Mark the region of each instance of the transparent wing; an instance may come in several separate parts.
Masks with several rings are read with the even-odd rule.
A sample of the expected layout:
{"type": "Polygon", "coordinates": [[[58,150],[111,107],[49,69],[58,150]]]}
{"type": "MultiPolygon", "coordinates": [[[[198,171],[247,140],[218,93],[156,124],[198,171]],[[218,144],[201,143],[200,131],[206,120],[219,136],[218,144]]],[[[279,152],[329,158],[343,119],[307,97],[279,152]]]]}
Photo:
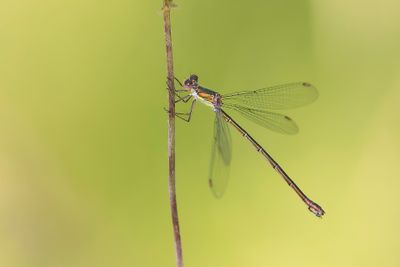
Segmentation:
{"type": "Polygon", "coordinates": [[[215,197],[220,198],[224,193],[227,187],[229,179],[229,167],[231,160],[231,154],[232,150],[231,143],[231,138],[229,128],[221,112],[216,110],[216,114],[214,128],[214,133],[211,158],[209,180],[209,185],[215,197]]]}
{"type": "Polygon", "coordinates": [[[294,134],[298,133],[299,129],[296,123],[289,117],[285,115],[268,111],[249,108],[237,105],[230,105],[226,104],[228,105],[224,105],[224,108],[228,108],[236,111],[246,118],[252,121],[261,126],[269,129],[276,132],[286,134],[294,134]]]}
{"type": "Polygon", "coordinates": [[[272,109],[276,110],[294,108],[306,105],[315,101],[318,97],[318,92],[316,88],[310,84],[305,82],[297,82],[269,87],[251,91],[245,91],[223,95],[222,100],[223,104],[239,105],[257,109],[272,109]]]}

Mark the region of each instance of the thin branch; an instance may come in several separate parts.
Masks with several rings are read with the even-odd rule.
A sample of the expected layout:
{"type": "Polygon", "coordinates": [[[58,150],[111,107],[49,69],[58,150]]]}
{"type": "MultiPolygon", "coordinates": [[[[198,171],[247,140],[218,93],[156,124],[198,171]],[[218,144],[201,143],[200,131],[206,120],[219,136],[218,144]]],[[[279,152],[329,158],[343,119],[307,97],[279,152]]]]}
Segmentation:
{"type": "Polygon", "coordinates": [[[170,205],[174,235],[176,257],[177,267],[183,267],[182,247],[180,233],[176,197],[175,174],[175,100],[175,88],[174,84],[173,61],[171,31],[170,10],[174,5],[171,0],[164,0],[163,6],[164,28],[166,48],[167,77],[168,91],[168,101],[169,105],[168,112],[168,149],[169,171],[169,185],[170,205]]]}

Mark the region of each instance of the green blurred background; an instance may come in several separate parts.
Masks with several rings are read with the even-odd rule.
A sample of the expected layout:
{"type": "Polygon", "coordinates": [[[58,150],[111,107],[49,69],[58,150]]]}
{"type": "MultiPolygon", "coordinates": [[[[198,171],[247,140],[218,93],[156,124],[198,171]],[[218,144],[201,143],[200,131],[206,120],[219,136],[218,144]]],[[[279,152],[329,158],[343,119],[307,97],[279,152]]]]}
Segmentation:
{"type": "MultiPolygon", "coordinates": [[[[389,0],[377,2],[355,1],[253,1],[177,1],[178,7],[173,12],[173,38],[176,76],[182,79],[192,73],[198,73],[202,84],[223,93],[294,81],[309,81],[317,86],[321,95],[315,104],[288,112],[301,127],[297,136],[286,136],[273,133],[232,114],[276,159],[310,197],[324,207],[327,216],[317,219],[250,145],[233,131],[233,163],[229,189],[221,200],[214,199],[207,185],[213,121],[213,115],[208,107],[197,106],[190,125],[177,120],[177,186],[179,211],[186,266],[400,266],[400,210],[399,206],[400,166],[400,32],[399,1],[389,0]]],[[[162,108],[167,104],[165,85],[165,53],[161,1],[118,0],[114,1],[1,0],[0,5],[0,265],[13,267],[110,266],[175,266],[167,183],[167,117],[162,108]]]]}

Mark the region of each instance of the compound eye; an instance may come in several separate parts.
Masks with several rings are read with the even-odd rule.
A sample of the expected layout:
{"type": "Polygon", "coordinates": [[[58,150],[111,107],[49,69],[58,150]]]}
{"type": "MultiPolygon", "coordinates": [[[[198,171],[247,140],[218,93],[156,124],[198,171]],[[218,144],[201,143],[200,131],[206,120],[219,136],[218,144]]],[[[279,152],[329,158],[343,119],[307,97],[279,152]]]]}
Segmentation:
{"type": "Polygon", "coordinates": [[[186,86],[190,86],[192,82],[191,81],[190,79],[186,79],[184,82],[185,87],[186,86]]]}
{"type": "Polygon", "coordinates": [[[197,82],[198,80],[198,76],[194,74],[193,73],[190,77],[190,80],[197,82]]]}

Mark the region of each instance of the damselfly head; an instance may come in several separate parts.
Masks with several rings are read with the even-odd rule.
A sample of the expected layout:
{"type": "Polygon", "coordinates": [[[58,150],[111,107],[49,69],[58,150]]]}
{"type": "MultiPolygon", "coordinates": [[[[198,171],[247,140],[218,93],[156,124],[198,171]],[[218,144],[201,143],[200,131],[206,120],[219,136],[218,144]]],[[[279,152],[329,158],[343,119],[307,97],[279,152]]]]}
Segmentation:
{"type": "Polygon", "coordinates": [[[184,81],[184,87],[187,89],[191,89],[195,87],[196,85],[197,87],[198,77],[198,76],[194,74],[191,74],[189,78],[184,81]]]}
{"type": "Polygon", "coordinates": [[[198,81],[198,76],[195,74],[191,74],[193,75],[190,75],[189,79],[197,83],[198,81]]]}

